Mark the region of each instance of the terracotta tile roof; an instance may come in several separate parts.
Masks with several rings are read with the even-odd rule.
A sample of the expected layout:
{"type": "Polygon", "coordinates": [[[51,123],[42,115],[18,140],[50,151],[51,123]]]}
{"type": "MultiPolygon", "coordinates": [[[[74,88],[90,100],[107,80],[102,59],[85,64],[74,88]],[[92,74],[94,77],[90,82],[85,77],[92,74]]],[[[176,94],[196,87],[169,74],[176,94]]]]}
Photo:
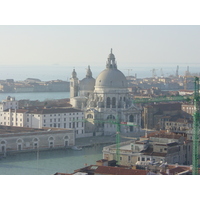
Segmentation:
{"type": "Polygon", "coordinates": [[[169,169],[169,173],[172,175],[173,175],[186,171],[191,169],[189,167],[185,167],[179,166],[178,167],[174,167],[176,168],[169,169]]]}
{"type": "Polygon", "coordinates": [[[95,174],[110,175],[146,175],[147,173],[147,171],[146,170],[132,169],[127,169],[119,167],[102,166],[101,166],[98,166],[96,170],[94,172],[95,174]]]}
{"type": "Polygon", "coordinates": [[[177,110],[181,110],[181,103],[161,103],[157,104],[148,106],[144,106],[146,107],[157,108],[162,110],[162,111],[177,110]]]}
{"type": "MultiPolygon", "coordinates": [[[[178,139],[182,137],[182,135],[173,133],[174,132],[168,132],[164,130],[160,130],[162,131],[156,131],[148,134],[147,136],[148,138],[152,137],[165,138],[178,139]]],[[[143,137],[145,137],[144,135],[143,137]]]]}
{"type": "Polygon", "coordinates": [[[72,174],[64,173],[57,172],[53,175],[70,175],[72,174]]]}
{"type": "Polygon", "coordinates": [[[150,155],[152,156],[165,157],[166,157],[167,153],[154,152],[150,155]]]}

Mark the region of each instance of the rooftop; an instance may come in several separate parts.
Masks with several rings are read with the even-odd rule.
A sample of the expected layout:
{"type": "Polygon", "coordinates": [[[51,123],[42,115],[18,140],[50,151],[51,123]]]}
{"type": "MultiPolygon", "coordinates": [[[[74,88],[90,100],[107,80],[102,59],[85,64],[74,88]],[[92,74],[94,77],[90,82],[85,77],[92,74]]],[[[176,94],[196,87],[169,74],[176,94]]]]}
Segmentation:
{"type": "Polygon", "coordinates": [[[45,132],[51,132],[52,134],[55,133],[59,131],[60,132],[64,131],[67,132],[72,130],[70,129],[54,128],[49,129],[49,128],[36,129],[34,128],[18,127],[4,126],[0,126],[0,137],[6,137],[15,135],[19,136],[25,134],[23,133],[30,134],[41,134],[45,132]]]}
{"type": "Polygon", "coordinates": [[[80,170],[75,170],[75,173],[79,171],[80,172],[88,172],[89,174],[93,174],[93,175],[97,174],[106,175],[146,175],[147,173],[147,171],[146,170],[136,169],[130,169],[119,167],[105,166],[91,165],[89,166],[84,168],[78,169],[80,170]]]}
{"type": "MultiPolygon", "coordinates": [[[[156,138],[154,137],[159,138],[167,138],[171,139],[169,138],[174,139],[179,139],[183,136],[181,134],[177,134],[172,132],[169,132],[165,130],[160,130],[162,131],[156,131],[148,134],[147,137],[149,138],[153,137],[156,138]]],[[[142,136],[143,139],[145,136],[142,136]]]]}
{"type": "MultiPolygon", "coordinates": [[[[36,114],[47,114],[62,113],[70,113],[81,112],[83,111],[73,108],[43,108],[33,107],[35,108],[31,108],[17,109],[16,112],[19,113],[25,113],[29,114],[27,113],[36,114]]],[[[12,110],[12,112],[15,112],[15,110],[12,110]]],[[[8,112],[9,110],[4,111],[6,112],[6,111],[8,112]]]]}

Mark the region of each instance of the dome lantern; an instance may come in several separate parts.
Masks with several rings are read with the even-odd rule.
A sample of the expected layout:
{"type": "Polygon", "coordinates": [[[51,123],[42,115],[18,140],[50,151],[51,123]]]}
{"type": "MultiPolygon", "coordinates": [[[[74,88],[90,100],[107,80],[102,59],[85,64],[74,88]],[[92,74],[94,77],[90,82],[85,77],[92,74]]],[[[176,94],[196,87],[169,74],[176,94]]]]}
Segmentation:
{"type": "Polygon", "coordinates": [[[111,53],[108,55],[108,59],[106,64],[106,68],[107,68],[114,69],[112,68],[117,69],[117,64],[116,63],[114,54],[112,53],[112,49],[111,47],[111,53]]]}

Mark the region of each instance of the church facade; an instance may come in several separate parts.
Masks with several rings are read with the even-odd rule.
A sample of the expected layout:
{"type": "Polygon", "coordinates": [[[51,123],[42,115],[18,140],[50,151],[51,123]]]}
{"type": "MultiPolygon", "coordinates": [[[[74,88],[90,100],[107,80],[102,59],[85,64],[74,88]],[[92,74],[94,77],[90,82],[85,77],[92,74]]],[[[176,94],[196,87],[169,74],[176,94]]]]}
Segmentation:
{"type": "Polygon", "coordinates": [[[131,97],[129,96],[127,80],[123,73],[118,69],[115,57],[111,50],[111,51],[107,59],[106,68],[98,75],[96,79],[93,78],[90,67],[89,65],[87,71],[85,79],[80,80],[78,79],[75,69],[73,70],[72,75],[70,79],[70,102],[74,108],[81,109],[84,113],[86,121],[85,128],[85,133],[91,133],[93,136],[98,135],[110,135],[115,134],[117,130],[121,133],[130,133],[139,132],[141,129],[141,110],[133,104],[131,97]]]}

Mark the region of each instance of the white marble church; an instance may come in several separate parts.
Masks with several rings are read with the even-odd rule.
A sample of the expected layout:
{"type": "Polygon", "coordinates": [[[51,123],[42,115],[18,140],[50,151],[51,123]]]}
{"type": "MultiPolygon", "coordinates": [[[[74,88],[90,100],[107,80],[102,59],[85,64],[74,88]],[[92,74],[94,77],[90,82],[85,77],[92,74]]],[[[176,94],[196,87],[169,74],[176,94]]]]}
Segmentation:
{"type": "Polygon", "coordinates": [[[123,133],[132,133],[140,131],[141,127],[141,110],[134,105],[129,95],[127,82],[126,78],[122,72],[118,70],[114,54],[113,54],[111,48],[111,52],[108,56],[106,67],[98,76],[96,80],[92,77],[92,73],[90,67],[88,67],[85,79],[79,81],[75,69],[73,70],[72,75],[70,79],[70,102],[74,108],[81,109],[84,113],[87,120],[85,127],[85,132],[95,136],[96,135],[111,135],[116,133],[117,128],[116,124],[111,123],[111,121],[120,120],[118,121],[126,124],[126,122],[133,122],[136,126],[121,125],[120,131],[123,135],[123,133]]]}

